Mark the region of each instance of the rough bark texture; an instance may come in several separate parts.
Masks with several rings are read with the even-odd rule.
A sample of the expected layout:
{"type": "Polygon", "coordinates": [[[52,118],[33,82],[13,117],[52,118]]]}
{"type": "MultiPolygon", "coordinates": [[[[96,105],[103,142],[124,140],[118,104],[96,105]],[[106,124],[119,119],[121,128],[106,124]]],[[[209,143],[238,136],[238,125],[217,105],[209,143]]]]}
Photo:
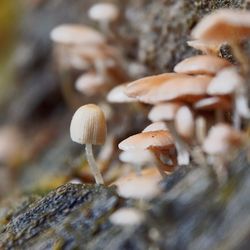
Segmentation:
{"type": "MultiPolygon", "coordinates": [[[[90,23],[83,13],[94,1],[45,0],[27,13],[21,25],[21,46],[26,48],[26,53],[20,64],[16,55],[15,59],[19,82],[18,91],[14,92],[6,106],[5,114],[9,121],[19,123],[26,129],[35,126],[45,119],[51,123],[56,122],[59,135],[52,145],[38,160],[21,171],[18,182],[22,189],[33,188],[38,195],[30,194],[15,196],[11,199],[0,204],[0,249],[113,249],[193,249],[249,249],[250,241],[250,202],[249,198],[250,184],[250,167],[246,160],[248,152],[243,152],[229,167],[230,176],[228,182],[220,186],[209,170],[201,167],[191,168],[181,168],[161,183],[163,192],[143,209],[147,219],[138,227],[120,227],[112,225],[109,220],[110,214],[118,208],[125,206],[138,206],[137,201],[120,199],[113,188],[91,185],[66,184],[48,193],[34,188],[39,180],[61,175],[68,177],[74,170],[68,168],[68,162],[74,158],[78,150],[69,142],[68,132],[69,113],[66,109],[61,95],[59,81],[53,66],[49,33],[52,28],[61,23],[73,22],[90,23]]],[[[125,50],[125,59],[129,61],[140,61],[147,69],[147,74],[157,73],[171,70],[178,61],[195,53],[186,44],[191,29],[204,14],[221,7],[238,8],[248,8],[245,0],[220,1],[216,0],[187,1],[183,0],[161,0],[153,1],[141,0],[117,1],[124,14],[117,27],[122,40],[120,44],[125,50]]],[[[123,121],[126,127],[126,122],[142,123],[138,117],[139,122],[134,120],[123,121]]]]}

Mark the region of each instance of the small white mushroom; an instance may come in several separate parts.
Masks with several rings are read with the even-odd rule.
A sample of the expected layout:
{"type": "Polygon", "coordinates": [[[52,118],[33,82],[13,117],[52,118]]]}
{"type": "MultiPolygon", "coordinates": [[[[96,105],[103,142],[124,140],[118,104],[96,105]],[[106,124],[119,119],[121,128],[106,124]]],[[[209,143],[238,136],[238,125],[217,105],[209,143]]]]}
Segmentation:
{"type": "Polygon", "coordinates": [[[86,144],[86,156],[90,167],[92,171],[95,178],[97,184],[104,184],[103,179],[94,158],[92,149],[92,145],[100,145],[104,144],[106,136],[106,123],[104,115],[101,109],[97,105],[93,104],[88,104],[79,108],[75,113],[71,121],[70,130],[70,135],[72,140],[77,143],[82,144],[86,144]]]}

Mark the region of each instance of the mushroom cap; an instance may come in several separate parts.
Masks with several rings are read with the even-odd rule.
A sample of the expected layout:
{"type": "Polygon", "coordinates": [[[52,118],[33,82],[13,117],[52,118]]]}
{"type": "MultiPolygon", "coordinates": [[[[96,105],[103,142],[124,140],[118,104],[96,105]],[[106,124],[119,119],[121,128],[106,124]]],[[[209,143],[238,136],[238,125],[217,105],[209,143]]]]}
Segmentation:
{"type": "Polygon", "coordinates": [[[70,126],[70,134],[72,141],[73,141],[80,144],[94,144],[92,145],[104,144],[106,136],[107,131],[106,127],[106,123],[103,111],[96,105],[94,104],[88,104],[79,108],[75,113],[72,118],[70,126]]]}
{"type": "Polygon", "coordinates": [[[153,154],[148,150],[131,150],[127,151],[122,151],[119,156],[120,161],[127,163],[135,164],[139,165],[154,164],[155,162],[155,158],[153,154]]]}
{"type": "Polygon", "coordinates": [[[209,84],[207,91],[208,94],[213,95],[227,95],[232,94],[239,88],[244,84],[244,80],[237,71],[238,70],[234,67],[229,67],[231,68],[226,68],[222,70],[213,78],[209,84]]]}
{"type": "Polygon", "coordinates": [[[158,104],[151,109],[148,115],[148,119],[153,122],[162,121],[170,121],[174,120],[174,118],[178,109],[183,105],[179,102],[170,102],[168,103],[164,103],[158,104]]]}
{"type": "Polygon", "coordinates": [[[151,84],[152,87],[145,85],[145,89],[143,89],[143,85],[142,83],[139,92],[138,89],[137,83],[129,84],[126,89],[126,93],[142,102],[152,104],[156,104],[161,102],[170,101],[179,101],[192,102],[196,101],[206,95],[207,87],[212,77],[206,76],[192,76],[188,75],[178,74],[177,75],[173,73],[172,77],[168,77],[165,81],[159,81],[158,84],[154,85],[151,84]]]}
{"type": "Polygon", "coordinates": [[[108,93],[107,98],[108,102],[113,103],[125,103],[136,102],[137,100],[135,98],[129,97],[125,94],[126,84],[122,84],[124,85],[119,85],[115,87],[108,93]]]}
{"type": "Polygon", "coordinates": [[[185,106],[181,106],[183,107],[179,108],[176,114],[175,119],[175,125],[177,133],[181,136],[186,139],[190,139],[193,135],[194,133],[195,123],[194,119],[193,114],[189,107],[185,106]]]}
{"type": "Polygon", "coordinates": [[[89,9],[88,14],[89,18],[96,21],[102,21],[111,22],[119,18],[119,10],[116,5],[115,5],[111,3],[98,3],[96,4],[95,4],[89,9]]]}
{"type": "Polygon", "coordinates": [[[78,91],[88,96],[90,96],[94,95],[99,92],[99,93],[104,90],[107,86],[107,83],[103,77],[94,73],[85,73],[79,77],[76,81],[75,86],[78,91]]]}
{"type": "Polygon", "coordinates": [[[64,24],[59,26],[58,26],[53,29],[50,34],[51,39],[55,42],[64,44],[69,45],[81,45],[92,44],[90,45],[97,44],[101,44],[105,43],[105,39],[100,32],[97,31],[87,26],[75,24],[64,24]]]}
{"type": "Polygon", "coordinates": [[[224,42],[227,41],[239,41],[250,36],[250,12],[248,11],[239,10],[221,9],[210,14],[203,18],[196,26],[193,30],[191,34],[193,38],[206,41],[224,42]]]}
{"type": "Polygon", "coordinates": [[[160,188],[158,184],[161,180],[162,178],[159,172],[156,168],[147,168],[149,169],[142,170],[140,176],[138,176],[134,173],[131,174],[120,178],[115,182],[113,184],[117,186],[117,190],[119,195],[126,198],[143,199],[150,199],[154,197],[160,193],[160,188]]]}
{"type": "Polygon", "coordinates": [[[210,43],[199,40],[193,40],[191,41],[187,41],[187,44],[191,47],[197,50],[199,50],[205,54],[212,55],[218,55],[221,43],[210,43]]]}
{"type": "Polygon", "coordinates": [[[193,74],[205,74],[214,75],[223,68],[231,66],[231,64],[226,60],[215,56],[209,55],[199,55],[197,56],[190,57],[186,59],[185,59],[179,63],[174,67],[174,71],[178,73],[193,74]]]}
{"type": "Polygon", "coordinates": [[[110,220],[113,224],[117,225],[126,226],[134,226],[138,225],[142,223],[145,217],[143,213],[137,209],[133,208],[121,208],[116,211],[110,216],[110,220]]]}
{"type": "Polygon", "coordinates": [[[221,97],[217,96],[215,97],[210,97],[203,99],[200,100],[195,103],[194,104],[194,108],[198,110],[214,110],[218,109],[225,110],[230,110],[232,107],[232,103],[230,99],[226,97],[221,97]]]}
{"type": "Polygon", "coordinates": [[[118,148],[125,151],[132,150],[143,150],[147,149],[158,150],[174,147],[174,143],[171,134],[167,131],[148,131],[150,132],[145,132],[137,134],[131,136],[119,143],[118,148]]]}
{"type": "Polygon", "coordinates": [[[158,87],[161,84],[170,79],[172,79],[180,75],[176,74],[177,73],[165,73],[163,74],[155,75],[142,78],[127,84],[125,91],[124,89],[125,94],[131,97],[138,98],[136,97],[141,96],[148,92],[154,88],[158,87]]]}
{"type": "Polygon", "coordinates": [[[214,155],[218,155],[228,153],[233,149],[238,147],[242,145],[244,137],[242,133],[229,125],[224,123],[219,123],[211,128],[208,133],[208,135],[203,144],[203,148],[204,152],[210,154],[214,155]]]}
{"type": "Polygon", "coordinates": [[[157,121],[159,122],[154,122],[149,125],[145,128],[144,128],[142,132],[146,132],[155,131],[164,130],[168,131],[167,125],[163,122],[161,121],[157,121]]]}

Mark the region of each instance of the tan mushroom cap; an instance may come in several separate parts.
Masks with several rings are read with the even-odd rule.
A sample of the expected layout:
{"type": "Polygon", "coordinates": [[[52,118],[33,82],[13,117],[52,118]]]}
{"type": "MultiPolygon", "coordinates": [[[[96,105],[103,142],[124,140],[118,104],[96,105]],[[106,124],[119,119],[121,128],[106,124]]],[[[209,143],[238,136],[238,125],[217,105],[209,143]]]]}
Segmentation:
{"type": "Polygon", "coordinates": [[[69,45],[83,45],[92,44],[90,45],[97,44],[101,44],[105,43],[105,39],[102,35],[102,34],[95,30],[87,26],[75,24],[65,24],[58,26],[53,29],[50,34],[51,39],[55,42],[64,44],[69,45]]]}
{"type": "Polygon", "coordinates": [[[131,136],[119,143],[118,148],[125,151],[130,150],[143,150],[147,149],[158,150],[163,150],[167,148],[171,148],[174,147],[174,143],[171,134],[167,131],[148,131],[150,132],[145,132],[137,134],[131,136]]]}
{"type": "Polygon", "coordinates": [[[178,134],[182,137],[186,139],[191,139],[194,134],[195,123],[193,114],[190,108],[186,106],[181,106],[183,107],[179,108],[176,114],[175,119],[175,127],[178,134]]]}
{"type": "Polygon", "coordinates": [[[135,98],[129,97],[126,95],[124,91],[125,91],[126,87],[127,84],[122,84],[124,85],[119,85],[115,87],[108,93],[107,98],[108,102],[113,103],[124,103],[137,102],[137,100],[135,98]]]}
{"type": "Polygon", "coordinates": [[[146,132],[155,131],[164,130],[168,131],[167,125],[163,122],[161,121],[157,121],[159,122],[154,122],[149,125],[144,129],[143,130],[142,132],[146,132]]]}
{"type": "Polygon", "coordinates": [[[244,80],[237,71],[238,70],[234,67],[229,67],[231,68],[226,68],[220,71],[211,81],[208,87],[207,92],[208,94],[213,95],[228,95],[232,94],[239,88],[244,84],[244,80]]]}
{"type": "Polygon", "coordinates": [[[187,41],[187,44],[191,47],[204,53],[204,54],[211,55],[218,55],[221,43],[210,43],[199,40],[194,40],[192,41],[187,41]]]}
{"type": "Polygon", "coordinates": [[[134,173],[131,174],[127,176],[122,177],[112,184],[117,186],[117,190],[119,195],[126,198],[143,199],[150,199],[154,197],[160,193],[160,188],[158,184],[162,179],[162,178],[157,169],[155,168],[147,168],[149,169],[142,170],[140,176],[138,176],[134,173]]]}
{"type": "Polygon", "coordinates": [[[140,224],[144,221],[145,217],[143,213],[139,210],[135,208],[121,208],[116,211],[110,216],[110,220],[114,225],[127,226],[135,226],[140,224]]]}
{"type": "Polygon", "coordinates": [[[193,30],[191,34],[193,38],[206,41],[224,42],[227,41],[239,41],[250,36],[250,13],[249,11],[226,9],[221,9],[210,14],[203,18],[196,26],[193,30]]]}
{"type": "Polygon", "coordinates": [[[200,56],[196,56],[190,57],[184,60],[179,63],[174,67],[174,71],[178,73],[193,74],[197,75],[198,74],[203,74],[214,75],[223,68],[231,66],[231,64],[226,60],[215,56],[209,55],[198,55],[200,56]]]}
{"type": "Polygon", "coordinates": [[[101,21],[108,22],[116,20],[119,16],[119,10],[117,6],[111,3],[99,3],[95,4],[90,8],[88,12],[88,16],[93,20],[97,21],[101,21]]]}
{"type": "Polygon", "coordinates": [[[210,97],[202,99],[195,103],[194,104],[194,108],[197,110],[217,110],[215,109],[230,110],[232,107],[232,102],[229,98],[220,96],[215,96],[217,97],[210,97]]]}
{"type": "Polygon", "coordinates": [[[205,96],[206,94],[207,87],[211,79],[211,76],[194,76],[178,74],[173,77],[171,77],[164,81],[159,82],[158,85],[155,85],[151,88],[147,88],[143,89],[143,85],[142,83],[139,92],[137,84],[128,85],[126,89],[126,93],[130,93],[130,95],[136,98],[140,101],[146,103],[152,104],[156,104],[161,102],[172,101],[176,101],[193,102],[205,96]]]}
{"type": "Polygon", "coordinates": [[[139,79],[128,84],[127,85],[125,90],[125,94],[126,94],[130,97],[132,97],[136,98],[139,96],[141,96],[153,89],[158,87],[158,86],[162,84],[166,81],[174,78],[179,76],[179,74],[173,73],[165,73],[163,74],[155,75],[142,78],[139,79]]]}
{"type": "Polygon", "coordinates": [[[106,125],[106,123],[103,111],[96,105],[94,104],[88,104],[79,108],[75,113],[72,118],[70,126],[70,134],[72,141],[73,141],[80,144],[94,144],[92,145],[104,144],[106,137],[107,130],[106,125]]]}
{"type": "Polygon", "coordinates": [[[214,126],[209,130],[208,135],[203,144],[203,149],[206,153],[214,155],[228,153],[230,153],[230,150],[234,149],[241,146],[243,142],[244,138],[244,135],[239,131],[229,125],[224,123],[221,123],[214,126]]]}
{"type": "Polygon", "coordinates": [[[106,89],[107,85],[107,83],[103,76],[98,75],[95,73],[84,73],[84,74],[80,76],[77,80],[75,84],[76,89],[81,93],[85,95],[90,96],[94,95],[97,93],[99,93],[105,89],[106,89]]]}
{"type": "Polygon", "coordinates": [[[148,119],[153,122],[162,121],[170,121],[174,120],[174,118],[178,109],[183,105],[182,103],[178,102],[168,102],[170,103],[165,103],[159,104],[153,107],[150,111],[148,115],[148,119]]]}

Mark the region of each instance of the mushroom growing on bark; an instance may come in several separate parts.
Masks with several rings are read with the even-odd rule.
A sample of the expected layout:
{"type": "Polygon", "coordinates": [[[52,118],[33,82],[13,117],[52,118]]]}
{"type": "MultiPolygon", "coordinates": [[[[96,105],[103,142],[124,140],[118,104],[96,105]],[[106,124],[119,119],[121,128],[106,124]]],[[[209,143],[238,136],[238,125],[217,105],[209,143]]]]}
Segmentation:
{"type": "Polygon", "coordinates": [[[94,176],[97,184],[103,184],[104,182],[100,172],[94,158],[92,149],[92,145],[100,145],[104,144],[106,136],[106,123],[103,111],[95,104],[88,104],[79,108],[75,113],[71,121],[70,130],[70,135],[72,140],[77,143],[82,144],[86,144],[86,148],[85,146],[87,160],[94,176]]]}

